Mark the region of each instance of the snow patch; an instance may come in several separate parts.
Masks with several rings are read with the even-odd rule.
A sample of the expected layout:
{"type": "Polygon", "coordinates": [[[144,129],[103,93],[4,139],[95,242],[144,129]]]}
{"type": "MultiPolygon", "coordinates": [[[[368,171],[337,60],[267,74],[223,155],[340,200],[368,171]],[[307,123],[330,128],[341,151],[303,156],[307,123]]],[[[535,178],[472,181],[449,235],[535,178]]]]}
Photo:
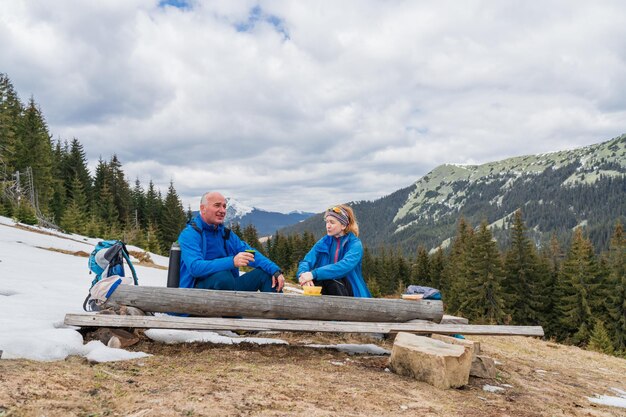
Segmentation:
{"type": "Polygon", "coordinates": [[[483,387],[483,391],[495,393],[505,391],[505,389],[501,387],[489,385],[484,385],[483,387]]]}
{"type": "Polygon", "coordinates": [[[209,331],[175,330],[152,329],[145,332],[146,336],[155,341],[169,344],[184,343],[192,343],[197,342],[219,344],[231,344],[249,343],[261,345],[275,344],[288,345],[288,342],[280,339],[249,337],[232,337],[224,336],[215,332],[209,331]]]}
{"type": "Polygon", "coordinates": [[[373,344],[339,344],[333,345],[311,344],[306,344],[305,347],[323,349],[333,349],[350,354],[368,354],[381,356],[385,355],[389,355],[392,353],[390,351],[373,344]]]}
{"type": "Polygon", "coordinates": [[[596,394],[595,397],[586,397],[591,402],[597,404],[610,406],[622,408],[626,408],[626,391],[616,388],[611,388],[612,391],[618,395],[616,396],[604,395],[600,395],[596,394]]]}

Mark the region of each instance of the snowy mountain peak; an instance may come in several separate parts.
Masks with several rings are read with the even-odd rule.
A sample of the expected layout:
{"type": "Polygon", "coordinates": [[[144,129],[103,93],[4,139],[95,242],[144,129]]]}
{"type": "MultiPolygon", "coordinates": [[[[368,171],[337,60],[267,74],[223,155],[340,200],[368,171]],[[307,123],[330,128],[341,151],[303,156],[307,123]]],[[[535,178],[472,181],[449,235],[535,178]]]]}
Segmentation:
{"type": "Polygon", "coordinates": [[[233,219],[240,218],[250,213],[254,210],[254,207],[247,206],[236,200],[230,197],[226,198],[227,207],[227,211],[226,218],[229,219],[233,219]]]}

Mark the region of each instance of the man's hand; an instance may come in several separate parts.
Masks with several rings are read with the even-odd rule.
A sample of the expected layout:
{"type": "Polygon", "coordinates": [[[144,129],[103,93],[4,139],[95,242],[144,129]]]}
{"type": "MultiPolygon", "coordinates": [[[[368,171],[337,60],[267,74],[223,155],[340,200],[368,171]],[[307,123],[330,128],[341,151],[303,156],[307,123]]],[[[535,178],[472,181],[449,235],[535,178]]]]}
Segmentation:
{"type": "Polygon", "coordinates": [[[233,260],[234,266],[238,268],[241,267],[248,266],[248,264],[254,261],[254,254],[246,252],[239,252],[238,254],[234,256],[233,260]]]}
{"type": "Polygon", "coordinates": [[[272,288],[276,288],[276,292],[280,292],[283,288],[285,283],[285,279],[282,273],[276,277],[272,277],[272,288]]]}

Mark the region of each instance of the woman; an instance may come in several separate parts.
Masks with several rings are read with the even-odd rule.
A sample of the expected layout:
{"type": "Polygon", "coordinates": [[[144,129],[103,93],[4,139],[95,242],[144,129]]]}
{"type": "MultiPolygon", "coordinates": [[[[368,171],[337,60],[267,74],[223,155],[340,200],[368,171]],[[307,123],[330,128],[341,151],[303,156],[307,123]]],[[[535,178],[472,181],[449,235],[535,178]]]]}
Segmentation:
{"type": "Polygon", "coordinates": [[[301,286],[317,285],[322,286],[322,295],[332,295],[362,297],[370,298],[371,295],[362,276],[361,268],[363,253],[363,247],[358,235],[358,225],[352,209],[344,204],[329,208],[325,213],[324,218],[326,226],[327,235],[318,241],[299,264],[297,275],[301,286]]]}

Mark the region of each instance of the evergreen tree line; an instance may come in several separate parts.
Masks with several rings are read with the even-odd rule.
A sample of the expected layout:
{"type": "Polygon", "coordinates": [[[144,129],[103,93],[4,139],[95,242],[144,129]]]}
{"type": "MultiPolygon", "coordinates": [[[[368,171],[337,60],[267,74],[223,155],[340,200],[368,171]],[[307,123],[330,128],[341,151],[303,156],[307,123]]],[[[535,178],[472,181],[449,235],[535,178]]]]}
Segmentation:
{"type": "MultiPolygon", "coordinates": [[[[366,246],[363,259],[363,275],[374,297],[399,296],[410,284],[434,287],[441,291],[446,313],[465,317],[475,324],[541,325],[546,333],[546,337],[612,354],[626,356],[626,240],[622,224],[618,221],[614,228],[608,250],[597,255],[589,238],[581,228],[577,228],[567,248],[563,249],[554,235],[549,245],[538,250],[524,223],[521,210],[516,210],[508,230],[507,246],[501,250],[485,220],[475,230],[463,216],[458,222],[456,234],[449,247],[430,254],[422,245],[418,247],[413,257],[406,257],[400,249],[378,248],[375,254],[366,246]]],[[[316,236],[306,231],[302,234],[282,235],[277,233],[257,248],[277,263],[295,283],[298,263],[316,242],[316,236]]],[[[247,242],[258,242],[254,226],[248,226],[242,236],[247,242]]]]}
{"type": "Polygon", "coordinates": [[[608,250],[598,255],[582,228],[576,229],[567,249],[562,249],[555,235],[549,245],[539,250],[528,234],[519,209],[514,216],[508,246],[502,251],[484,220],[476,230],[463,218],[459,220],[456,234],[449,248],[429,254],[423,246],[419,246],[414,257],[406,258],[398,251],[381,250],[376,257],[365,251],[363,265],[364,276],[371,290],[383,296],[401,293],[409,283],[441,289],[446,314],[460,315],[477,324],[541,325],[546,333],[546,337],[612,354],[626,355],[626,239],[620,222],[615,226],[608,250]]]}
{"type": "MultiPolygon", "coordinates": [[[[121,239],[128,243],[142,247],[154,253],[165,254],[184,226],[190,214],[185,212],[172,181],[164,198],[151,180],[146,190],[137,178],[132,188],[125,176],[121,163],[115,153],[107,162],[100,157],[93,176],[89,172],[85,151],[79,140],[75,137],[70,141],[53,141],[42,113],[32,97],[26,105],[21,103],[8,77],[0,73],[0,200],[0,215],[11,216],[29,224],[37,223],[35,208],[28,198],[10,199],[10,195],[16,188],[25,189],[31,186],[25,183],[16,184],[15,172],[25,172],[29,167],[32,171],[34,193],[40,214],[68,232],[110,239],[121,239]]],[[[26,181],[23,175],[19,182],[26,181]]]]}

